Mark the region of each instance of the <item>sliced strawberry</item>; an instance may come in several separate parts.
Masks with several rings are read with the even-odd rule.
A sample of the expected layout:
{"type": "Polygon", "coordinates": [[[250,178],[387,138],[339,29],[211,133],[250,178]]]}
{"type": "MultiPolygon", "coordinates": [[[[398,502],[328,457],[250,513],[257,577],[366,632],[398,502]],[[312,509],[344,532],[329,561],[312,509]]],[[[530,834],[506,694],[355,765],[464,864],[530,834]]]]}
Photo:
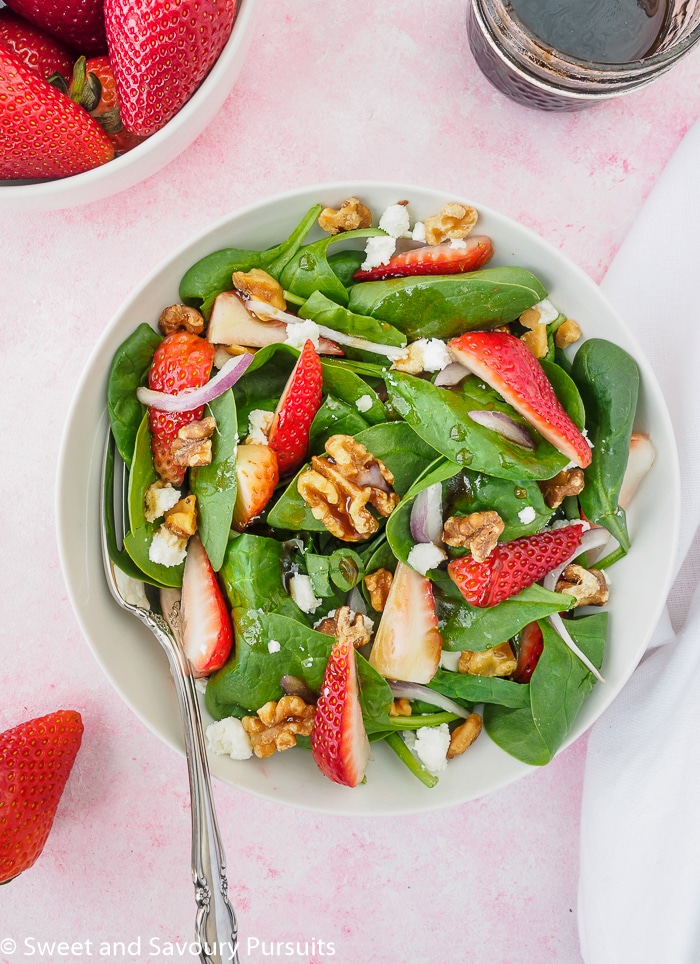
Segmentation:
{"type": "Polygon", "coordinates": [[[313,758],[320,770],[333,782],[354,788],[363,780],[370,755],[370,746],[363,722],[359,697],[355,650],[350,640],[338,639],[333,645],[326,668],[321,694],[318,700],[310,741],[313,758]]]}
{"type": "Polygon", "coordinates": [[[549,572],[568,559],[580,544],[584,527],[578,524],[572,524],[496,545],[483,562],[476,562],[470,553],[448,563],[448,573],[470,605],[481,608],[491,607],[515,595],[541,579],[549,572]]]}
{"type": "Polygon", "coordinates": [[[544,647],[543,636],[541,628],[538,622],[534,621],[524,626],[519,635],[517,666],[511,677],[515,681],[521,683],[528,683],[536,667],[544,647]]]}
{"type": "Polygon", "coordinates": [[[254,443],[238,444],[236,469],[237,475],[237,492],[233,515],[233,526],[240,531],[251,521],[261,514],[270,499],[279,480],[277,456],[274,450],[266,445],[254,443]]]}
{"type": "Polygon", "coordinates": [[[307,339],[288,381],[276,409],[269,436],[269,446],[277,453],[280,476],[296,470],[305,460],[309,443],[309,432],[313,419],[321,405],[323,372],[320,359],[311,341],[307,339]]]}
{"type": "Polygon", "coordinates": [[[407,276],[440,274],[463,273],[479,269],[489,262],[493,254],[493,246],[490,238],[483,236],[475,236],[465,239],[465,247],[448,242],[436,245],[427,245],[393,255],[387,263],[365,270],[359,269],[353,275],[354,281],[368,281],[407,276]]]}
{"type": "Polygon", "coordinates": [[[442,647],[431,581],[404,563],[398,562],[369,658],[370,663],[384,678],[428,684],[438,669],[442,647]]]}
{"type": "Polygon", "coordinates": [[[232,648],[233,634],[229,610],[216,576],[199,537],[196,533],[189,539],[183,577],[181,611],[183,649],[196,677],[207,676],[224,666],[232,648]]]}
{"type": "Polygon", "coordinates": [[[31,866],[39,856],[47,840],[62,794],[81,744],[83,725],[80,713],[72,710],[60,710],[40,718],[21,723],[0,735],[0,884],[7,882],[31,866]]]}
{"type": "MultiPolygon", "coordinates": [[[[178,331],[165,337],[155,352],[148,379],[149,388],[170,394],[177,394],[186,389],[201,387],[208,381],[214,357],[214,347],[205,339],[186,331],[178,331]]],[[[155,470],[162,479],[177,487],[181,485],[187,469],[176,464],[172,457],[172,443],[181,427],[201,418],[205,408],[201,406],[194,410],[180,413],[167,413],[154,408],[149,409],[149,425],[152,437],[152,450],[155,470]]]]}
{"type": "Polygon", "coordinates": [[[585,438],[561,405],[540,364],[523,342],[509,333],[498,331],[475,331],[466,333],[448,343],[448,347],[455,361],[463,365],[501,394],[510,405],[531,423],[538,432],[576,465],[584,468],[591,462],[591,449],[585,438]]]}

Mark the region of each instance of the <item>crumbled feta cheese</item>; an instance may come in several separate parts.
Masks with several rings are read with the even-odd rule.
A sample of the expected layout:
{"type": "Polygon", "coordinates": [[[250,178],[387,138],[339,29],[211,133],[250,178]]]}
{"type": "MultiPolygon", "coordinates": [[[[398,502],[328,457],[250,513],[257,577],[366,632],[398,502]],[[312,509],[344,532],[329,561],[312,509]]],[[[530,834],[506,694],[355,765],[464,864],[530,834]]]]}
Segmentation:
{"type": "Polygon", "coordinates": [[[319,346],[320,335],[319,326],[311,320],[305,320],[300,322],[290,323],[286,325],[287,336],[284,342],[301,350],[307,340],[311,340],[317,350],[319,346]]]}
{"type": "Polygon", "coordinates": [[[444,723],[436,727],[422,727],[414,731],[403,731],[404,739],[407,745],[418,757],[428,770],[435,773],[445,769],[447,765],[447,753],[450,742],[450,733],[448,725],[444,723]],[[414,740],[409,740],[408,733],[412,738],[415,734],[414,740]]]}
{"type": "Polygon", "coordinates": [[[526,525],[534,521],[536,517],[536,512],[533,506],[526,506],[518,512],[518,518],[522,524],[526,525]]]}
{"type": "Polygon", "coordinates": [[[290,594],[293,600],[303,612],[312,613],[321,605],[322,600],[314,595],[310,578],[308,575],[299,573],[291,577],[289,581],[290,594]]]}
{"type": "Polygon", "coordinates": [[[372,397],[368,394],[360,396],[355,402],[355,406],[360,413],[364,413],[370,410],[372,406],[373,402],[372,397]]]}
{"type": "Polygon", "coordinates": [[[196,678],[194,682],[195,688],[197,691],[204,695],[206,692],[208,681],[208,677],[203,677],[201,678],[196,678]]]}
{"type": "Polygon", "coordinates": [[[450,240],[450,247],[456,249],[467,249],[467,242],[462,238],[454,238],[450,240]]]}
{"type": "Polygon", "coordinates": [[[179,537],[163,525],[154,534],[149,550],[149,559],[153,562],[168,567],[178,566],[185,559],[187,548],[187,539],[179,537]]]}
{"type": "Polygon", "coordinates": [[[446,553],[439,547],[431,543],[418,543],[411,549],[407,559],[408,565],[425,576],[429,569],[436,568],[440,563],[446,559],[446,553]]]}
{"type": "Polygon", "coordinates": [[[419,221],[415,223],[411,236],[414,241],[421,242],[426,242],[426,237],[425,226],[423,222],[419,221]]]}
{"type": "Polygon", "coordinates": [[[113,570],[118,589],[123,598],[132,605],[142,608],[146,610],[150,610],[150,603],[146,595],[144,584],[142,581],[133,578],[125,573],[115,565],[113,570]]]}
{"type": "Polygon", "coordinates": [[[210,751],[220,755],[227,755],[235,760],[246,760],[252,756],[252,749],[249,738],[240,720],[234,717],[227,717],[206,727],[206,735],[210,751]]]}
{"type": "Polygon", "coordinates": [[[532,307],[538,312],[540,316],[538,324],[550,324],[558,318],[560,313],[558,309],[547,299],[544,299],[532,307]]]}
{"type": "Polygon", "coordinates": [[[443,669],[454,672],[458,672],[458,664],[462,653],[459,651],[454,652],[442,649],[440,659],[440,667],[443,669]]]}
{"type": "Polygon", "coordinates": [[[147,521],[152,523],[162,516],[180,500],[181,492],[169,483],[157,479],[146,491],[144,497],[144,516],[147,521]]]}
{"type": "Polygon", "coordinates": [[[407,205],[397,204],[393,204],[386,208],[381,217],[379,223],[379,228],[385,231],[394,238],[404,237],[410,235],[410,220],[407,208],[407,205]]]}
{"type": "Polygon", "coordinates": [[[281,644],[277,640],[271,639],[268,642],[267,647],[270,654],[274,653],[279,652],[281,648],[281,644]]]}
{"type": "Polygon", "coordinates": [[[248,435],[245,443],[254,443],[267,445],[269,432],[274,418],[274,413],[269,411],[256,409],[250,412],[248,418],[248,435]]]}
{"type": "Polygon", "coordinates": [[[367,270],[388,263],[396,248],[396,239],[390,236],[377,236],[368,238],[365,248],[365,259],[361,266],[361,270],[367,270]]]}
{"type": "Polygon", "coordinates": [[[452,358],[445,344],[441,339],[435,338],[421,339],[422,347],[423,366],[424,371],[431,372],[439,371],[447,367],[452,361],[452,358]]]}
{"type": "Polygon", "coordinates": [[[594,448],[594,445],[588,436],[588,431],[585,427],[581,433],[586,441],[589,447],[592,449],[594,448]]]}

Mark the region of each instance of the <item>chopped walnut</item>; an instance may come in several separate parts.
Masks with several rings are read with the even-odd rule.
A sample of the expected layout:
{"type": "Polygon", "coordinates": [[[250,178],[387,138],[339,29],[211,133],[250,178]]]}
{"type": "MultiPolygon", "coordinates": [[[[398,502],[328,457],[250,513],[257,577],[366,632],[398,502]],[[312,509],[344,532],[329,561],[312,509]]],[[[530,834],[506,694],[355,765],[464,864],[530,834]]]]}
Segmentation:
{"type": "Polygon", "coordinates": [[[349,606],[343,606],[317,623],[314,627],[318,632],[334,636],[338,639],[351,644],[356,650],[369,642],[373,626],[373,621],[361,613],[352,611],[349,606]]]}
{"type": "Polygon", "coordinates": [[[212,459],[212,449],[211,438],[216,428],[216,423],[214,417],[207,417],[199,421],[194,421],[180,428],[177,435],[172,444],[172,455],[174,463],[181,466],[193,467],[210,464],[212,459]]]}
{"type": "Polygon", "coordinates": [[[364,582],[370,597],[370,603],[373,609],[378,612],[383,612],[393,579],[393,574],[388,570],[383,568],[364,576],[364,582]]]}
{"type": "Polygon", "coordinates": [[[554,335],[554,342],[557,348],[563,349],[576,342],[582,337],[582,332],[580,327],[577,322],[571,319],[567,319],[557,330],[554,335]]]}
{"type": "Polygon", "coordinates": [[[190,495],[181,499],[170,509],[165,513],[164,526],[179,538],[187,538],[195,533],[197,526],[197,517],[196,496],[190,495]]]}
{"type": "Polygon", "coordinates": [[[205,322],[201,313],[192,307],[180,304],[176,304],[165,308],[162,312],[159,319],[159,328],[163,334],[167,335],[180,330],[185,330],[193,334],[200,334],[204,329],[205,322]]]}
{"type": "Polygon", "coordinates": [[[378,530],[378,521],[367,508],[368,504],[374,507],[381,516],[388,517],[399,502],[399,496],[393,489],[394,477],[382,462],[374,457],[363,445],[348,435],[334,435],[325,442],[328,458],[312,456],[312,468],[302,473],[298,480],[298,491],[311,510],[315,518],[322,522],[333,535],[342,540],[352,542],[364,540],[378,530]]]}
{"type": "Polygon", "coordinates": [[[283,288],[272,276],[262,269],[253,268],[248,272],[237,271],[232,274],[233,285],[247,298],[256,300],[280,310],[285,310],[287,306],[283,288]]]}
{"type": "Polygon", "coordinates": [[[370,227],[372,223],[372,212],[355,197],[351,197],[342,202],[340,209],[325,208],[321,213],[318,219],[318,223],[321,229],[332,235],[351,230],[370,227]]]}
{"type": "Polygon", "coordinates": [[[435,245],[449,239],[463,239],[472,231],[478,219],[478,213],[474,208],[463,205],[457,202],[450,202],[443,207],[437,216],[429,217],[424,220],[426,240],[429,245],[435,245]]]}
{"type": "Polygon", "coordinates": [[[472,713],[464,722],[452,731],[449,746],[447,753],[447,759],[451,759],[465,752],[468,748],[477,738],[481,732],[482,728],[482,717],[476,713],[472,713]]]}
{"type": "Polygon", "coordinates": [[[216,419],[212,416],[208,416],[202,419],[190,422],[179,429],[178,434],[178,438],[185,440],[201,440],[207,438],[211,438],[216,430],[216,419]]]}
{"type": "Polygon", "coordinates": [[[538,324],[534,329],[526,332],[521,336],[521,340],[528,348],[535,358],[540,359],[546,357],[548,350],[548,338],[546,325],[542,324],[538,324]]]}
{"type": "Polygon", "coordinates": [[[575,607],[586,605],[601,606],[607,604],[609,596],[608,584],[603,572],[595,569],[587,569],[573,562],[564,569],[555,587],[555,592],[570,594],[576,599],[575,607]]]}
{"type": "Polygon", "coordinates": [[[585,479],[583,470],[576,467],[564,469],[552,478],[539,483],[546,505],[550,508],[558,508],[566,496],[578,496],[585,486],[585,479]]]}
{"type": "Polygon", "coordinates": [[[475,562],[483,562],[494,549],[500,536],[504,530],[504,522],[496,511],[488,510],[481,512],[475,512],[463,517],[451,517],[446,520],[443,531],[442,540],[448,545],[454,547],[465,547],[470,549],[475,562]]]}
{"type": "Polygon", "coordinates": [[[541,327],[546,329],[546,325],[542,321],[542,313],[535,305],[522,312],[518,319],[521,325],[527,329],[534,330],[541,327]]]}
{"type": "Polygon", "coordinates": [[[424,359],[424,347],[419,340],[408,344],[402,355],[394,360],[391,367],[397,371],[412,374],[420,374],[425,370],[424,359]]]}
{"type": "Polygon", "coordinates": [[[412,715],[412,709],[409,699],[401,698],[397,700],[394,700],[389,710],[389,715],[393,717],[408,717],[412,715]]]}
{"type": "Polygon", "coordinates": [[[316,706],[306,704],[301,697],[285,695],[278,701],[270,701],[257,710],[257,716],[245,716],[241,722],[248,736],[255,755],[259,758],[267,758],[277,751],[281,752],[296,745],[296,735],[309,736],[313,727],[316,706]]]}
{"type": "Polygon", "coordinates": [[[505,642],[482,651],[461,651],[458,666],[458,672],[466,674],[493,677],[507,677],[516,670],[517,660],[509,643],[505,642]]]}

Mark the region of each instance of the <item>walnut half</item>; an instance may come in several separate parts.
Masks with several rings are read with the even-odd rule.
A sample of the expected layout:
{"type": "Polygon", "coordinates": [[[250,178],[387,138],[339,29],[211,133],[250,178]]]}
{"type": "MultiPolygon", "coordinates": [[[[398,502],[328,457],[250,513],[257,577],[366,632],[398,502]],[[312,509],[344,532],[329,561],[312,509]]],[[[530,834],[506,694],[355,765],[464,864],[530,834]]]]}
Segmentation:
{"type": "Polygon", "coordinates": [[[248,736],[255,755],[259,758],[267,758],[277,751],[281,752],[296,745],[296,735],[309,736],[313,727],[315,712],[315,706],[306,704],[299,696],[285,695],[278,701],[270,701],[257,711],[257,716],[244,717],[241,722],[248,736]]]}
{"type": "Polygon", "coordinates": [[[456,240],[465,238],[473,229],[478,219],[478,212],[474,208],[465,206],[457,202],[448,202],[440,211],[438,215],[426,218],[424,222],[425,226],[426,240],[429,245],[435,245],[447,240],[456,240]]]}
{"type": "Polygon", "coordinates": [[[332,235],[351,230],[370,227],[372,223],[372,212],[354,196],[342,202],[340,209],[325,208],[321,213],[318,219],[318,223],[321,229],[332,235]]]}
{"type": "Polygon", "coordinates": [[[546,505],[550,508],[558,508],[567,496],[578,496],[584,488],[585,480],[583,470],[577,467],[563,470],[552,478],[539,483],[546,505]]]}
{"type": "Polygon", "coordinates": [[[454,547],[465,547],[470,549],[475,562],[483,562],[494,549],[500,536],[504,530],[504,522],[496,511],[488,510],[481,512],[475,512],[463,517],[450,517],[445,521],[442,539],[448,545],[454,547]]]}
{"type": "Polygon", "coordinates": [[[378,521],[366,506],[370,505],[383,517],[389,516],[400,500],[393,488],[394,478],[391,472],[360,443],[349,435],[334,435],[325,442],[327,457],[312,457],[312,468],[300,474],[297,485],[299,493],[309,506],[315,518],[322,522],[332,534],[343,541],[354,542],[366,539],[378,530],[378,521]]]}
{"type": "Polygon", "coordinates": [[[602,571],[594,569],[587,569],[572,562],[563,571],[555,587],[555,592],[571,594],[576,600],[575,607],[586,605],[602,606],[608,603],[609,593],[606,577],[602,571]]]}

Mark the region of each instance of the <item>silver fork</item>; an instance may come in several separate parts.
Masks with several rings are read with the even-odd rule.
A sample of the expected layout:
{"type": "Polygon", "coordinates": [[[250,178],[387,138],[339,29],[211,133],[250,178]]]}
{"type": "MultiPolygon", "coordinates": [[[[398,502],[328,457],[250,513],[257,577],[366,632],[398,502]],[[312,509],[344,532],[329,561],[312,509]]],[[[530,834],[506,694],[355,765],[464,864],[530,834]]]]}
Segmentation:
{"type": "Polygon", "coordinates": [[[128,527],[128,514],[126,506],[127,475],[126,468],[116,448],[112,434],[108,428],[102,473],[101,528],[102,553],[107,582],[114,599],[122,608],[138,617],[159,641],[167,656],[175,685],[182,721],[191,795],[192,839],[192,872],[197,908],[195,923],[195,936],[202,964],[239,964],[237,923],[234,911],[228,899],[225,857],[216,815],[199,709],[193,678],[179,640],[179,602],[171,605],[165,617],[152,589],[138,579],[138,571],[123,550],[123,536],[128,527]]]}

